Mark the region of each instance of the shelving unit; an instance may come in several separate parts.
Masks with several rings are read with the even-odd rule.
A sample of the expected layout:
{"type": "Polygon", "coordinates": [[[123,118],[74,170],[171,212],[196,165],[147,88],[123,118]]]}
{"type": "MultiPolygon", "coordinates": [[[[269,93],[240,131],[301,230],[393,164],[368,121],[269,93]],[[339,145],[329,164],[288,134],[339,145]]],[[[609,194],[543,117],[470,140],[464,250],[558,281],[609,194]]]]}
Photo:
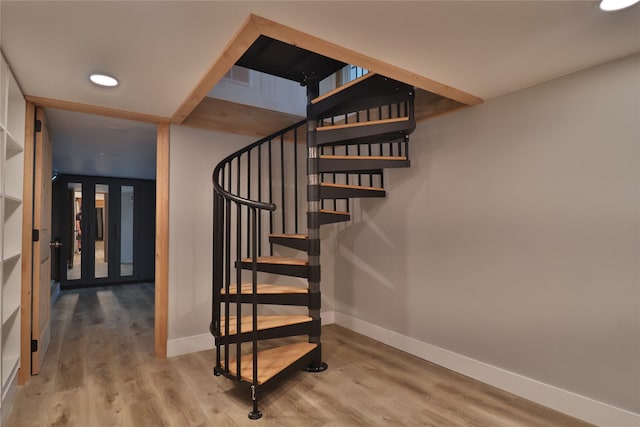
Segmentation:
{"type": "Polygon", "coordinates": [[[22,206],[24,171],[24,140],[26,103],[16,80],[2,55],[0,67],[0,240],[0,317],[2,321],[0,328],[0,366],[1,390],[0,410],[3,420],[11,405],[17,382],[17,375],[20,359],[20,318],[22,235],[22,206]]]}

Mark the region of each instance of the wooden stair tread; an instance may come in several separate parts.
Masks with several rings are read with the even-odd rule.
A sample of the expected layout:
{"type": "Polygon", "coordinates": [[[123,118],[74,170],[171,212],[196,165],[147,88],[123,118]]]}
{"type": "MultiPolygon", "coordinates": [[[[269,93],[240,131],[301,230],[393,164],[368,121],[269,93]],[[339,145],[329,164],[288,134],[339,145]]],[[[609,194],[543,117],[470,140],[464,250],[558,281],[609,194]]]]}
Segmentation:
{"type": "Polygon", "coordinates": [[[365,190],[380,191],[385,191],[384,188],[377,187],[373,187],[354,185],[344,184],[328,183],[324,183],[324,182],[319,185],[326,187],[329,187],[347,189],[365,190]]]}
{"type": "Polygon", "coordinates": [[[350,215],[350,213],[349,212],[339,211],[329,210],[325,209],[321,209],[320,212],[323,213],[327,214],[344,215],[350,215]]]}
{"type": "MultiPolygon", "coordinates": [[[[260,386],[313,350],[317,347],[317,344],[302,342],[269,349],[258,352],[258,376],[257,381],[260,386]]],[[[253,382],[253,354],[250,353],[241,357],[241,370],[240,375],[243,381],[253,382]]],[[[232,375],[236,375],[236,359],[229,362],[229,371],[232,375]]]]}
{"type": "Polygon", "coordinates": [[[300,239],[304,239],[304,240],[308,239],[308,235],[304,234],[270,234],[269,237],[281,238],[300,239]]]}
{"type": "MultiPolygon", "coordinates": [[[[257,322],[258,330],[263,330],[309,322],[312,318],[305,315],[258,315],[257,322]]],[[[241,317],[241,333],[253,332],[253,319],[251,315],[241,317]]],[[[237,332],[237,316],[230,316],[229,334],[234,336],[237,332]]],[[[220,322],[220,330],[221,336],[225,336],[225,316],[223,315],[220,322]]]]}
{"type": "Polygon", "coordinates": [[[325,99],[329,98],[338,93],[363,81],[377,74],[370,72],[362,76],[328,92],[322,95],[315,98],[311,101],[311,104],[315,104],[325,99]]]}
{"type": "Polygon", "coordinates": [[[388,119],[376,120],[357,122],[345,124],[332,125],[317,127],[316,130],[317,132],[343,129],[359,127],[377,125],[382,124],[386,124],[402,122],[408,122],[410,117],[399,117],[388,119]]]}
{"type": "Polygon", "coordinates": [[[319,159],[338,160],[346,159],[349,160],[389,160],[406,161],[408,157],[404,156],[369,156],[347,155],[321,155],[319,159]]]}
{"type": "MultiPolygon", "coordinates": [[[[302,266],[307,265],[307,260],[277,256],[263,256],[257,258],[257,263],[269,264],[290,265],[295,265],[302,266]]],[[[244,263],[252,263],[252,258],[245,258],[241,260],[244,263]]]]}
{"type": "MultiPolygon", "coordinates": [[[[295,293],[304,294],[308,294],[308,289],[303,287],[269,284],[257,284],[257,290],[258,294],[290,294],[295,293]]],[[[253,290],[253,286],[252,283],[243,283],[241,286],[241,294],[252,294],[253,290]]],[[[234,284],[229,286],[229,295],[237,295],[237,286],[234,284]]],[[[223,295],[227,293],[225,287],[220,291],[223,295]]]]}

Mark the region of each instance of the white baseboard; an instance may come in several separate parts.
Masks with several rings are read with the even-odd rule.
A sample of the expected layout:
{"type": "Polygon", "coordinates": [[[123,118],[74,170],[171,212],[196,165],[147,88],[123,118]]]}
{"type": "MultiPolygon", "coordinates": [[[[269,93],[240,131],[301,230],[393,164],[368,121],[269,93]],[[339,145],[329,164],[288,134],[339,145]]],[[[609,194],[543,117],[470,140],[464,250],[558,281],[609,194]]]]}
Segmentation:
{"type": "Polygon", "coordinates": [[[553,409],[602,427],[640,427],[640,415],[632,412],[609,405],[595,400],[491,365],[418,340],[361,320],[340,312],[334,312],[335,323],[416,356],[457,372],[553,409]]]}
{"type": "Polygon", "coordinates": [[[333,311],[329,311],[325,312],[321,312],[321,324],[323,325],[327,325],[335,323],[335,312],[333,311]]]}
{"type": "Polygon", "coordinates": [[[209,333],[174,339],[169,339],[167,342],[167,357],[179,356],[185,354],[207,350],[214,348],[214,337],[209,333]]]}
{"type": "MultiPolygon", "coordinates": [[[[190,353],[212,349],[214,346],[214,340],[210,333],[168,340],[167,343],[167,357],[172,357],[190,353]]],[[[335,312],[331,311],[323,312],[321,314],[322,325],[330,324],[334,323],[335,316],[335,312]]]]}

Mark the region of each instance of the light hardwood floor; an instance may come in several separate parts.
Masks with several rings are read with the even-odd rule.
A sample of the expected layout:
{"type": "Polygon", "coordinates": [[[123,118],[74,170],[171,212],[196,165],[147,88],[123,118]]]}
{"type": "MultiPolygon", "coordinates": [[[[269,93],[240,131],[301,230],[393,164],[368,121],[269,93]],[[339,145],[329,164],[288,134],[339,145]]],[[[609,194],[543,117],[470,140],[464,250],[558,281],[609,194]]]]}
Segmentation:
{"type": "Polygon", "coordinates": [[[247,420],[249,391],[227,379],[213,376],[214,351],[206,351],[158,361],[153,355],[153,284],[144,284],[66,291],[62,291],[52,313],[52,342],[41,374],[19,389],[14,406],[5,425],[9,427],[75,426],[82,427],[105,426],[296,426],[499,426],[583,426],[587,424],[452,372],[335,325],[323,327],[323,349],[330,370],[320,374],[300,372],[264,396],[260,405],[265,417],[257,421],[247,420]]]}

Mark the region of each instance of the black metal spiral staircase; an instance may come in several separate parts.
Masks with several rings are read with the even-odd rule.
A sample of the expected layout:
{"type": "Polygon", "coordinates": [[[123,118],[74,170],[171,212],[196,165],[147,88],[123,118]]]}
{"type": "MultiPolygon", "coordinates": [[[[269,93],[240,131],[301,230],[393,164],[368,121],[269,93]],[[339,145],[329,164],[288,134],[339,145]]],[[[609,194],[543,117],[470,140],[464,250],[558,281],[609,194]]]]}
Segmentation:
{"type": "Polygon", "coordinates": [[[408,136],[415,129],[414,106],[414,91],[412,87],[376,74],[368,74],[322,96],[318,96],[319,80],[337,71],[345,64],[262,36],[237,64],[299,81],[307,86],[308,101],[307,119],[243,148],[224,159],[214,168],[213,294],[211,332],[215,338],[216,352],[215,373],[250,385],[253,406],[249,419],[261,418],[257,400],[263,388],[301,369],[318,373],[328,367],[322,360],[320,309],[321,305],[320,225],[349,221],[354,198],[385,197],[383,169],[409,166],[408,136]],[[296,336],[309,338],[302,341],[282,344],[276,339],[296,336]],[[307,307],[306,314],[292,314],[285,306],[307,307]],[[297,254],[293,257],[274,256],[279,251],[297,254]]]}

